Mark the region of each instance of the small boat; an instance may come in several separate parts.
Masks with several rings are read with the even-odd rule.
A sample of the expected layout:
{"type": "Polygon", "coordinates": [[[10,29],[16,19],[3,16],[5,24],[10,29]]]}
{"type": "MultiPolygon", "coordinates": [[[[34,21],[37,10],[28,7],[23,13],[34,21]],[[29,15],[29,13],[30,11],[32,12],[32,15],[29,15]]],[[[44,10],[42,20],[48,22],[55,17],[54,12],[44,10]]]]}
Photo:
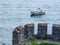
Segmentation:
{"type": "Polygon", "coordinates": [[[37,11],[31,12],[31,16],[36,16],[45,15],[45,12],[39,8],[38,7],[37,11]]]}

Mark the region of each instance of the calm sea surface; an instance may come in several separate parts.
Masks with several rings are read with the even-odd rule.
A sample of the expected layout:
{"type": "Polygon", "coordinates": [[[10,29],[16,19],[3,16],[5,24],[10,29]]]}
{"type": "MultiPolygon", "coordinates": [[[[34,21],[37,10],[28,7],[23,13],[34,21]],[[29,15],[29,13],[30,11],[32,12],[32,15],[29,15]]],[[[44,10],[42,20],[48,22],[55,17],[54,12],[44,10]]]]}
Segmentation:
{"type": "Polygon", "coordinates": [[[2,45],[2,43],[5,43],[7,45],[12,45],[12,32],[15,27],[20,25],[24,25],[28,23],[34,23],[35,25],[35,32],[33,33],[37,34],[37,25],[38,23],[42,23],[43,22],[48,23],[48,32],[46,33],[51,34],[52,32],[52,28],[51,30],[52,24],[60,24],[60,0],[0,0],[0,45],[2,45]],[[44,11],[45,9],[46,15],[34,17],[29,16],[32,14],[29,12],[36,10],[38,7],[39,9],[39,7],[43,9],[44,11]]]}

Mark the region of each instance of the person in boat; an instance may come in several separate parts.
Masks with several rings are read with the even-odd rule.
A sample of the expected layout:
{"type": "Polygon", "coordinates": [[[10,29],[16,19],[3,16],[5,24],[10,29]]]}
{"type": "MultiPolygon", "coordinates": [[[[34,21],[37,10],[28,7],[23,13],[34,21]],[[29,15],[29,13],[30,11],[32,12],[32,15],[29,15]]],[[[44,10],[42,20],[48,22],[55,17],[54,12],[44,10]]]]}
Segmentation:
{"type": "Polygon", "coordinates": [[[42,12],[41,8],[39,8],[38,7],[37,12],[42,12]]]}
{"type": "Polygon", "coordinates": [[[42,11],[41,8],[38,8],[35,12],[36,13],[38,14],[43,12],[42,11]]]}
{"type": "Polygon", "coordinates": [[[44,12],[41,8],[39,8],[35,11],[30,13],[35,14],[45,14],[45,10],[44,12]]]}

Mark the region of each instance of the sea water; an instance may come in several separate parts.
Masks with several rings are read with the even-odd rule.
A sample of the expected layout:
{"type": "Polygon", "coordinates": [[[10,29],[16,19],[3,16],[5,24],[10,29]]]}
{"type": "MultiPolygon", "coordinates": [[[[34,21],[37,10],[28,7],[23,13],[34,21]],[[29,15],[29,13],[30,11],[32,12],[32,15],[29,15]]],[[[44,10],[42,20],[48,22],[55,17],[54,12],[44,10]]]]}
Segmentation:
{"type": "Polygon", "coordinates": [[[48,29],[47,34],[52,34],[52,25],[55,24],[60,24],[60,0],[0,0],[0,45],[2,45],[2,43],[5,43],[7,45],[12,45],[12,32],[14,28],[18,26],[27,24],[28,23],[34,23],[35,25],[35,29],[34,34],[37,34],[38,30],[37,32],[37,27],[38,23],[48,23],[48,29]],[[47,14],[40,16],[31,17],[31,11],[34,11],[38,8],[43,8],[41,9],[45,10],[45,13],[47,14]]]}

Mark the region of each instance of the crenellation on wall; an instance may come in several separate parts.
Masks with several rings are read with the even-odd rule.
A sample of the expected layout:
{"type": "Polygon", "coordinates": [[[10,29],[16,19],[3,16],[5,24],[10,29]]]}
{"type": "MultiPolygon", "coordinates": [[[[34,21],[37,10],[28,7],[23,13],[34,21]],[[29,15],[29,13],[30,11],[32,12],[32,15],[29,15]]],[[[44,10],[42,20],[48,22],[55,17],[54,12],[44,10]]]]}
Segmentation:
{"type": "Polygon", "coordinates": [[[56,24],[53,24],[52,30],[53,40],[58,41],[59,40],[60,42],[60,25],[56,24]]]}
{"type": "Polygon", "coordinates": [[[27,24],[24,26],[25,38],[29,38],[27,37],[32,36],[34,35],[34,24],[30,23],[32,24],[27,24]]]}
{"type": "Polygon", "coordinates": [[[12,42],[13,45],[17,45],[18,43],[18,39],[19,41],[18,36],[19,32],[16,27],[13,31],[12,42]]]}
{"type": "Polygon", "coordinates": [[[38,35],[41,39],[46,38],[47,34],[47,23],[41,23],[39,24],[38,25],[38,35]]]}
{"type": "Polygon", "coordinates": [[[24,27],[23,26],[19,26],[15,28],[13,32],[13,45],[19,45],[23,43],[24,41],[24,27]]]}

